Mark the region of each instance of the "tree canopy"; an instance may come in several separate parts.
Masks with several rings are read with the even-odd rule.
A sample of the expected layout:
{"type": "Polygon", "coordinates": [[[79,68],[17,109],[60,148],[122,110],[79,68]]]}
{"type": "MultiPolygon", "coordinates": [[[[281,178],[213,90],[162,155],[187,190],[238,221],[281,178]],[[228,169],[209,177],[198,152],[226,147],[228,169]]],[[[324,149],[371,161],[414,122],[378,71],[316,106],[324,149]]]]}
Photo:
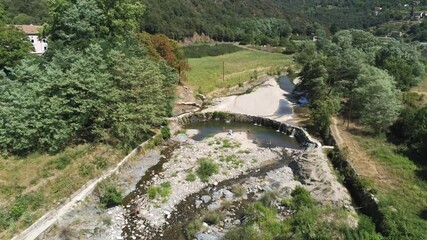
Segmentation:
{"type": "Polygon", "coordinates": [[[134,32],[138,29],[140,19],[144,11],[144,7],[140,3],[129,0],[108,1],[106,0],[78,0],[74,1],[66,0],[52,0],[49,5],[51,16],[48,21],[44,26],[43,34],[52,41],[67,45],[72,44],[81,48],[86,47],[90,40],[97,39],[114,38],[119,39],[128,36],[132,36],[134,32]]]}
{"type": "Polygon", "coordinates": [[[15,27],[6,25],[1,17],[3,17],[3,9],[0,3],[0,71],[7,67],[12,67],[19,63],[22,59],[28,56],[32,46],[27,37],[24,33],[15,27]]]}
{"type": "MultiPolygon", "coordinates": [[[[304,91],[313,103],[312,107],[315,111],[315,115],[320,113],[325,114],[334,114],[334,112],[324,108],[318,102],[336,98],[341,99],[341,107],[335,108],[336,112],[340,112],[349,120],[357,120],[371,129],[375,132],[383,132],[396,121],[402,108],[400,91],[415,85],[424,74],[424,66],[420,59],[420,53],[413,47],[397,41],[392,41],[386,45],[382,45],[372,34],[359,30],[344,30],[336,33],[330,38],[325,34],[319,34],[319,39],[315,45],[311,43],[305,44],[295,58],[297,62],[301,63],[303,68],[300,75],[302,81],[297,87],[300,91],[304,91]]],[[[317,124],[317,126],[326,128],[329,124],[317,124]]],[[[326,117],[320,118],[327,122],[326,117]]],[[[320,130],[326,132],[325,128],[320,130]]]]}
{"type": "MultiPolygon", "coordinates": [[[[106,0],[56,0],[51,2],[50,9],[52,18],[45,27],[45,32],[49,37],[50,47],[47,53],[39,57],[25,58],[21,63],[17,62],[12,66],[7,74],[0,72],[0,149],[3,154],[23,154],[39,151],[56,152],[71,144],[86,142],[103,142],[126,148],[132,148],[152,134],[153,129],[160,128],[165,122],[164,118],[171,115],[174,85],[178,82],[178,75],[174,65],[178,61],[175,55],[169,60],[169,55],[162,51],[168,48],[163,46],[148,50],[144,44],[137,40],[135,33],[142,6],[129,0],[112,1],[106,0]],[[149,51],[162,58],[154,59],[148,55],[149,51]]],[[[168,39],[158,38],[164,40],[160,44],[171,44],[168,39]]],[[[170,50],[177,54],[179,50],[176,46],[170,50]]]]}

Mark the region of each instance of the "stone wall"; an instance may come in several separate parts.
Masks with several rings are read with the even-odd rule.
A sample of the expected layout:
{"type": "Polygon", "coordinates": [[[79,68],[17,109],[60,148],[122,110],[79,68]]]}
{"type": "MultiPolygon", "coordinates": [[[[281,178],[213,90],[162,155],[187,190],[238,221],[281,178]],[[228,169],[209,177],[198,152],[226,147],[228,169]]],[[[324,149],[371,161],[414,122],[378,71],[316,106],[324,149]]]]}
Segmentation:
{"type": "Polygon", "coordinates": [[[336,169],[339,171],[340,175],[344,177],[343,183],[350,193],[355,203],[358,207],[360,212],[372,218],[377,228],[380,233],[385,234],[386,230],[383,223],[384,219],[384,216],[380,209],[379,202],[375,196],[370,190],[364,183],[359,175],[347,159],[346,154],[339,147],[335,139],[332,136],[324,141],[329,145],[334,146],[334,148],[328,155],[328,156],[334,167],[336,169]]]}

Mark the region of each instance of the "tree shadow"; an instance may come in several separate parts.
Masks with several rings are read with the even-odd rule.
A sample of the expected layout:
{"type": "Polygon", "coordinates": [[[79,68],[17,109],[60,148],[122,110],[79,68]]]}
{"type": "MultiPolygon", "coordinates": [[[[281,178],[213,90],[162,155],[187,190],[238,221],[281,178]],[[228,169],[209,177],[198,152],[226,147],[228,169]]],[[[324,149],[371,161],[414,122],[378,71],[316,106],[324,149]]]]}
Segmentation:
{"type": "Polygon", "coordinates": [[[420,215],[418,216],[425,220],[427,221],[427,209],[422,210],[418,215],[420,215]]]}
{"type": "Polygon", "coordinates": [[[416,170],[415,172],[417,177],[427,182],[427,167],[424,167],[424,168],[420,170],[416,170]]]}
{"type": "Polygon", "coordinates": [[[348,128],[348,132],[349,132],[353,135],[361,137],[375,137],[376,135],[372,132],[368,130],[365,129],[352,127],[351,126],[348,128]]]}
{"type": "Polygon", "coordinates": [[[285,115],[289,115],[293,114],[293,110],[288,101],[282,99],[279,101],[279,105],[277,109],[274,114],[275,115],[281,116],[285,115]]]}

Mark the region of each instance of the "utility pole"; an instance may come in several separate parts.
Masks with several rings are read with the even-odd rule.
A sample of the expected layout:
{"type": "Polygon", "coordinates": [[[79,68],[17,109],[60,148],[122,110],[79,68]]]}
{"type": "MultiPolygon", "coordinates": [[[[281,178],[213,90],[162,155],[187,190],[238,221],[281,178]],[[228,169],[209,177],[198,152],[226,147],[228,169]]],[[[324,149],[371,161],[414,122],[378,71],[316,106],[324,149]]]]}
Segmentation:
{"type": "Polygon", "coordinates": [[[225,61],[223,61],[223,81],[225,81],[225,61]]]}

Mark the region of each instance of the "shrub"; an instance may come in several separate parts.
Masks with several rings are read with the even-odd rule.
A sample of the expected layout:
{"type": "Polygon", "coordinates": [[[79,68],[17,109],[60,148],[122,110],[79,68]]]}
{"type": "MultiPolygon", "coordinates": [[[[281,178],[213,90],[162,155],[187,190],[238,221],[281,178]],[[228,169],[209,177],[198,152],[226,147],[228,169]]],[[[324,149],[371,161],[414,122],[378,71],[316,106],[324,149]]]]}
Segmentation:
{"type": "Polygon", "coordinates": [[[164,182],[162,183],[158,186],[151,186],[147,189],[147,193],[150,199],[156,199],[158,195],[159,196],[165,201],[167,196],[169,196],[171,193],[171,185],[169,181],[168,182],[164,182]]]}
{"type": "Polygon", "coordinates": [[[315,201],[314,200],[311,196],[309,192],[304,188],[300,186],[298,186],[292,193],[293,200],[292,198],[293,207],[298,210],[299,209],[303,207],[311,207],[315,205],[315,201]]]}
{"type": "Polygon", "coordinates": [[[204,222],[210,225],[216,224],[223,220],[223,217],[221,213],[217,211],[211,211],[204,214],[203,218],[203,222],[204,222]]]}
{"type": "Polygon", "coordinates": [[[270,208],[275,207],[276,200],[278,199],[278,193],[274,191],[270,191],[270,192],[265,193],[260,199],[259,201],[265,206],[270,208]]]}
{"type": "Polygon", "coordinates": [[[196,233],[202,229],[203,225],[202,221],[198,219],[195,219],[188,224],[185,229],[185,232],[187,239],[192,239],[195,235],[196,233]]]}
{"type": "Polygon", "coordinates": [[[199,160],[199,166],[197,170],[197,174],[200,179],[204,182],[207,182],[210,176],[211,176],[214,174],[218,173],[218,165],[211,160],[206,158],[202,158],[200,159],[199,160]]]}
{"type": "Polygon", "coordinates": [[[148,195],[150,199],[155,199],[157,195],[157,187],[153,186],[150,186],[147,190],[148,195]]]}
{"type": "Polygon", "coordinates": [[[238,197],[240,197],[244,195],[246,189],[240,185],[236,184],[238,185],[234,185],[232,188],[232,192],[238,197]]]}
{"type": "Polygon", "coordinates": [[[236,227],[231,229],[225,234],[224,239],[231,240],[257,240],[262,239],[260,233],[254,226],[250,225],[248,226],[236,227]]]}
{"type": "Polygon", "coordinates": [[[245,211],[245,215],[250,223],[258,222],[262,222],[274,220],[276,217],[277,213],[275,209],[264,206],[261,202],[257,202],[252,205],[245,211]]]}
{"type": "Polygon", "coordinates": [[[171,136],[170,130],[168,126],[163,126],[161,129],[161,134],[163,139],[166,140],[170,138],[171,136]]]}
{"type": "Polygon", "coordinates": [[[100,197],[100,201],[102,205],[106,208],[110,208],[113,207],[120,205],[122,201],[122,194],[118,191],[116,187],[112,185],[107,185],[103,193],[100,197]]]}
{"type": "Polygon", "coordinates": [[[6,229],[12,222],[11,216],[9,211],[6,209],[0,209],[0,229],[6,229]]]}

